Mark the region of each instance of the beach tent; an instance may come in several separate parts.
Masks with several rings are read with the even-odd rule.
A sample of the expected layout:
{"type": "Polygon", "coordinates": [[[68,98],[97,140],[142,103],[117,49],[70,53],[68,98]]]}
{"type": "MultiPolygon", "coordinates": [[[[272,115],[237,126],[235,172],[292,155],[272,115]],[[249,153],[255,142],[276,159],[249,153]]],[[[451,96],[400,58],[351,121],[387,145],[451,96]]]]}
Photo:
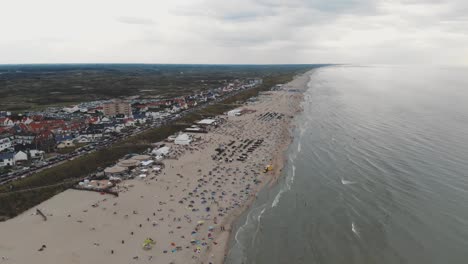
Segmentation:
{"type": "Polygon", "coordinates": [[[177,137],[174,141],[175,144],[182,145],[186,145],[190,144],[191,140],[188,134],[182,134],[178,136],[177,137]]]}

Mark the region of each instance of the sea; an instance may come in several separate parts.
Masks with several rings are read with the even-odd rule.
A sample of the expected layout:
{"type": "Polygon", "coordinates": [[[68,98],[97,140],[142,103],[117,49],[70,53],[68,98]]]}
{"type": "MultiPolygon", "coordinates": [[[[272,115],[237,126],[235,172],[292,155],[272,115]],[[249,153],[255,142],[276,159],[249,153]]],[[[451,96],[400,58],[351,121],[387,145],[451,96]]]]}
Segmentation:
{"type": "Polygon", "coordinates": [[[286,154],[287,159],[281,180],[276,186],[262,190],[256,201],[237,223],[233,232],[226,264],[279,264],[296,263],[319,264],[432,264],[468,264],[468,68],[447,67],[381,66],[333,66],[316,69],[311,75],[307,90],[304,95],[303,112],[295,118],[294,140],[286,154]]]}

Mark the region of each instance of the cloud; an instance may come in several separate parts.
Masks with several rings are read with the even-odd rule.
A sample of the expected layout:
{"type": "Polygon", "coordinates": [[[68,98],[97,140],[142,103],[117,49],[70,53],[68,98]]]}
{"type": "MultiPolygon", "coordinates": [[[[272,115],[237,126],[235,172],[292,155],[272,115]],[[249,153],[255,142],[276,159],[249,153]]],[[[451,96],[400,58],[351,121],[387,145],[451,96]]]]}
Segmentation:
{"type": "Polygon", "coordinates": [[[2,37],[0,41],[0,63],[59,62],[134,62],[157,63],[323,63],[392,64],[468,64],[468,0],[439,1],[435,0],[198,0],[169,0],[138,0],[138,5],[125,0],[82,0],[79,4],[71,5],[59,0],[44,0],[39,2],[31,0],[17,0],[6,3],[2,7],[5,11],[0,18],[0,25],[10,25],[2,28],[2,37]]]}
{"type": "Polygon", "coordinates": [[[127,24],[142,25],[151,25],[156,23],[153,20],[144,18],[136,17],[118,17],[116,20],[121,23],[127,24]]]}

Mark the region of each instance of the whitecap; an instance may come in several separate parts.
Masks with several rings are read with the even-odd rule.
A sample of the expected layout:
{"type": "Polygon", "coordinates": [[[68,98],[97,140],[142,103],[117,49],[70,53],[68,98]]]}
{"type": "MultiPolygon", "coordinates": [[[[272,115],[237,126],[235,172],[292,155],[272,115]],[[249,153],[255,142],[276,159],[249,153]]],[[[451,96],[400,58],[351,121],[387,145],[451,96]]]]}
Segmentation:
{"type": "Polygon", "coordinates": [[[262,216],[266,209],[264,207],[257,218],[257,221],[260,222],[262,216]]]}
{"type": "Polygon", "coordinates": [[[346,185],[355,184],[356,182],[344,180],[345,179],[341,179],[341,183],[344,185],[346,185]]]}
{"type": "Polygon", "coordinates": [[[280,191],[275,197],[272,203],[272,206],[271,207],[273,208],[277,206],[281,197],[281,196],[283,192],[283,190],[280,190],[280,191]]]}
{"type": "Polygon", "coordinates": [[[353,221],[352,224],[352,228],[351,229],[353,233],[355,233],[359,238],[359,233],[353,221]]]}

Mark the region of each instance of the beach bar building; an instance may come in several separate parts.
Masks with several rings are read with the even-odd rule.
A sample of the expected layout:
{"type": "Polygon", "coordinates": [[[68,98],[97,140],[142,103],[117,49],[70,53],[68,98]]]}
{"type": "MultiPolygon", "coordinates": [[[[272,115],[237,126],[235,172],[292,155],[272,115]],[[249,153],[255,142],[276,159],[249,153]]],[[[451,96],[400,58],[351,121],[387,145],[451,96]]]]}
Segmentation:
{"type": "Polygon", "coordinates": [[[188,134],[182,134],[178,136],[177,137],[174,141],[175,144],[180,145],[189,145],[191,142],[191,140],[188,134]]]}
{"type": "Polygon", "coordinates": [[[237,108],[239,109],[234,109],[227,112],[227,115],[231,117],[238,116],[240,116],[242,113],[242,109],[241,109],[237,108]]]}
{"type": "Polygon", "coordinates": [[[202,120],[198,122],[197,121],[197,125],[203,126],[207,126],[216,125],[217,123],[218,122],[214,119],[204,119],[202,120]]]}
{"type": "Polygon", "coordinates": [[[167,156],[169,154],[170,148],[171,147],[165,146],[157,149],[155,149],[153,150],[152,153],[157,156],[167,156]]]}
{"type": "Polygon", "coordinates": [[[118,164],[118,166],[128,168],[130,169],[135,167],[139,165],[140,162],[136,160],[132,159],[128,159],[126,160],[120,161],[118,164]]]}
{"type": "Polygon", "coordinates": [[[141,161],[145,161],[152,158],[150,157],[152,156],[146,155],[138,155],[131,158],[134,160],[141,161]]]}
{"type": "Polygon", "coordinates": [[[105,175],[109,176],[110,177],[114,177],[121,178],[127,172],[127,168],[118,166],[117,165],[115,166],[106,168],[104,171],[105,175]]]}

